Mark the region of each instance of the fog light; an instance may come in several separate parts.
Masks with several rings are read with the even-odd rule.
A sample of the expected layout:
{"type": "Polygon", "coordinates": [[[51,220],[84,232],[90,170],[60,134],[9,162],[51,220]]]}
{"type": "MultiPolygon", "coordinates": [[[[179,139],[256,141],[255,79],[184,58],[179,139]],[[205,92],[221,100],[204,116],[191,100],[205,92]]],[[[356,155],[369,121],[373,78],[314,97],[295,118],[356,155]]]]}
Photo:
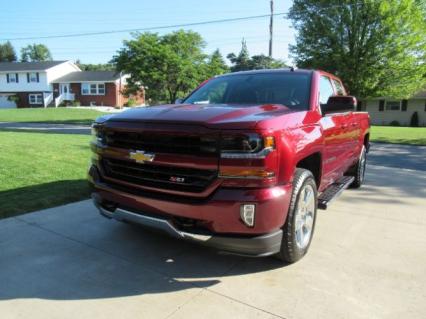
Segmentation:
{"type": "Polygon", "coordinates": [[[253,227],[255,222],[255,205],[253,204],[245,204],[240,206],[240,214],[241,218],[246,225],[250,227],[253,227]]]}

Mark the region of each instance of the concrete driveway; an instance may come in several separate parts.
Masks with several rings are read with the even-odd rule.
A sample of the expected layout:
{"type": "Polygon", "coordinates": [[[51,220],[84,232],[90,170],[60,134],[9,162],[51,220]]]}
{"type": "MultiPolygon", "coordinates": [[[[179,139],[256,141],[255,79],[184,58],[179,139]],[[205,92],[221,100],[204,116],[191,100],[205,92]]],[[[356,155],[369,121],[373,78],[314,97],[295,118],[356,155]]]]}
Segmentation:
{"type": "Polygon", "coordinates": [[[314,239],[308,255],[298,263],[285,266],[273,259],[248,259],[217,254],[213,251],[147,231],[141,228],[101,218],[89,201],[85,201],[0,221],[0,318],[236,318],[424,318],[426,313],[426,171],[399,169],[389,166],[369,165],[366,186],[359,190],[348,190],[326,211],[319,211],[314,239]]]}

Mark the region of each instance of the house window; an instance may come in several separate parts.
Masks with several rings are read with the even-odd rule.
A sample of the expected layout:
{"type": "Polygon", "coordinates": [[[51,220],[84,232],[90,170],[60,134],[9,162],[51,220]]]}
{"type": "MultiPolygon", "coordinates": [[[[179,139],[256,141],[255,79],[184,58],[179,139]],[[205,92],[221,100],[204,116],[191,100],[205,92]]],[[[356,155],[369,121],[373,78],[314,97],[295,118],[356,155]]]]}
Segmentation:
{"type": "Polygon", "coordinates": [[[401,101],[386,101],[385,110],[388,111],[400,111],[401,109],[401,101]]]}
{"type": "Polygon", "coordinates": [[[82,83],[82,95],[89,95],[90,89],[90,88],[89,84],[85,83],[82,83]]]}
{"type": "Polygon", "coordinates": [[[43,102],[43,98],[42,94],[29,94],[29,103],[32,104],[42,104],[43,102]]]}
{"type": "Polygon", "coordinates": [[[36,73],[28,73],[28,82],[38,82],[38,74],[36,73]]]}
{"type": "Polygon", "coordinates": [[[82,95],[105,95],[105,84],[103,83],[82,83],[81,90],[82,95]]]}
{"type": "Polygon", "coordinates": [[[98,84],[98,94],[100,95],[104,95],[105,93],[105,84],[98,84]]]}
{"type": "Polygon", "coordinates": [[[11,73],[7,74],[7,79],[8,81],[6,82],[11,83],[17,83],[19,82],[19,78],[17,73],[11,73]]]}

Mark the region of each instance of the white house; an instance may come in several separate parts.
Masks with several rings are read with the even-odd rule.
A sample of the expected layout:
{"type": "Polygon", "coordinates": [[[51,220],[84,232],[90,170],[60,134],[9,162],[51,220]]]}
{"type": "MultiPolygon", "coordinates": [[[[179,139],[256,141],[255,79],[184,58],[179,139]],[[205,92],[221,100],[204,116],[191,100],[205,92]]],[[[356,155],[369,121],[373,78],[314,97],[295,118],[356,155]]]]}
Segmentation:
{"type": "Polygon", "coordinates": [[[22,106],[22,107],[35,105],[42,106],[48,106],[53,100],[53,87],[52,82],[57,79],[71,72],[77,71],[81,71],[79,67],[70,61],[48,61],[44,62],[4,62],[0,63],[0,108],[22,106]],[[16,96],[19,101],[10,101],[8,97],[12,95],[16,96]]]}
{"type": "Polygon", "coordinates": [[[420,126],[426,126],[426,89],[415,94],[407,100],[400,100],[389,98],[383,98],[371,99],[361,102],[360,110],[367,111],[370,115],[371,123],[375,125],[389,125],[393,122],[397,122],[400,126],[409,126],[414,112],[417,112],[420,126]]]}
{"type": "Polygon", "coordinates": [[[128,103],[131,98],[133,103],[140,104],[144,104],[144,93],[142,87],[139,94],[128,96],[124,95],[126,83],[127,75],[111,71],[82,71],[77,65],[70,61],[46,61],[44,62],[0,62],[0,108],[31,107],[45,107],[51,105],[57,106],[63,102],[78,101],[81,105],[120,106],[128,103]]]}

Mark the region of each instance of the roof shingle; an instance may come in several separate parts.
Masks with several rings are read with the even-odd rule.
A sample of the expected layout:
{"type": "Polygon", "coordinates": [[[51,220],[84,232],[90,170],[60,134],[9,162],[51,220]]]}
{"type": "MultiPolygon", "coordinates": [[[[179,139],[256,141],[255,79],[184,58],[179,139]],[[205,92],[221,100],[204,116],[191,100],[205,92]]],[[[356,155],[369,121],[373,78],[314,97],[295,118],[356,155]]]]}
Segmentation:
{"type": "Polygon", "coordinates": [[[53,83],[68,82],[68,83],[73,82],[83,82],[87,81],[88,82],[92,81],[109,82],[117,81],[120,77],[120,73],[115,71],[75,71],[77,72],[72,72],[60,78],[56,79],[53,83]]]}
{"type": "Polygon", "coordinates": [[[0,62],[0,72],[5,71],[9,72],[18,71],[43,71],[53,67],[60,64],[67,62],[68,61],[44,61],[42,62],[0,62]]]}

